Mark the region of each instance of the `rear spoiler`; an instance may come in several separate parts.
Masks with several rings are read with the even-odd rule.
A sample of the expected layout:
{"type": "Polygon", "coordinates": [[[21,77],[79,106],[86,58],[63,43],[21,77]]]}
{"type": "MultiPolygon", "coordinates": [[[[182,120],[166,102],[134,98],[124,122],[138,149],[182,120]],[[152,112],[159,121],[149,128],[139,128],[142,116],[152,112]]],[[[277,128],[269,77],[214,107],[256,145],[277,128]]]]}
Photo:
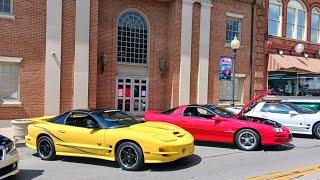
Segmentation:
{"type": "Polygon", "coordinates": [[[46,122],[52,119],[54,116],[43,116],[45,117],[40,117],[32,119],[32,123],[37,123],[46,122]]]}

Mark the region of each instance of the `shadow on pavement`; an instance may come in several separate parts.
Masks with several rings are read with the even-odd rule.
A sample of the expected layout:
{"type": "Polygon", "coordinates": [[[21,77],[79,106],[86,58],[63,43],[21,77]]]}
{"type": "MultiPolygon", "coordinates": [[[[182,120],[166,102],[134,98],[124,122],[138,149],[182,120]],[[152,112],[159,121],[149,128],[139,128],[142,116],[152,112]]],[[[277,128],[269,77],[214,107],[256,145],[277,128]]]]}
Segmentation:
{"type": "Polygon", "coordinates": [[[9,177],[9,178],[6,179],[10,180],[31,180],[40,176],[43,174],[44,170],[31,170],[21,169],[19,173],[17,175],[9,177]]]}
{"type": "MultiPolygon", "coordinates": [[[[295,148],[295,145],[294,145],[290,143],[286,144],[277,146],[263,146],[259,148],[256,150],[254,151],[285,151],[290,150],[295,148]]],[[[236,145],[232,144],[221,143],[211,142],[207,142],[199,141],[194,143],[196,144],[194,145],[199,146],[203,146],[219,148],[237,149],[236,145]]]]}
{"type": "Polygon", "coordinates": [[[315,138],[311,135],[297,134],[293,134],[293,137],[298,138],[306,138],[313,139],[315,138]]]}
{"type": "Polygon", "coordinates": [[[286,151],[294,149],[296,146],[294,144],[288,143],[286,144],[285,144],[277,146],[268,146],[263,148],[264,151],[286,151]]]}
{"type": "Polygon", "coordinates": [[[64,161],[68,162],[84,164],[88,164],[100,166],[105,166],[113,168],[119,168],[117,162],[109,161],[101,159],[88,158],[82,157],[77,157],[61,156],[57,156],[56,159],[56,161],[64,161]]]}
{"type": "MultiPolygon", "coordinates": [[[[192,155],[175,161],[163,164],[160,163],[156,164],[146,164],[144,168],[139,171],[175,171],[189,168],[195,166],[201,162],[201,157],[197,155],[193,154],[192,155]]],[[[90,158],[78,157],[61,156],[57,156],[55,161],[62,161],[76,163],[85,164],[89,164],[99,166],[103,166],[113,168],[120,168],[120,166],[115,162],[106,160],[90,158]]],[[[32,155],[36,157],[38,157],[36,153],[32,155]]]]}
{"type": "Polygon", "coordinates": [[[156,171],[176,171],[190,168],[197,165],[201,162],[201,157],[195,154],[190,155],[192,156],[185,157],[181,159],[171,162],[163,164],[147,164],[145,170],[156,171]]]}
{"type": "Polygon", "coordinates": [[[222,148],[237,149],[237,148],[234,144],[220,143],[215,142],[201,141],[196,141],[195,144],[197,146],[205,146],[209,147],[222,148]]]}

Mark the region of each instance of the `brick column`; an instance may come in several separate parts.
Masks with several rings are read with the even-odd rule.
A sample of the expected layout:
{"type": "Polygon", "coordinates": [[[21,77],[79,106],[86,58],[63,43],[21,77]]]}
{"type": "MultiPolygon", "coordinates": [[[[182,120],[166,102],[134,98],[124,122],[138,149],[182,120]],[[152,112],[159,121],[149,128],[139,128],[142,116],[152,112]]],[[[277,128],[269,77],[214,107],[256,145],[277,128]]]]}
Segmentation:
{"type": "Polygon", "coordinates": [[[191,54],[192,32],[192,26],[193,8],[193,4],[196,0],[182,0],[182,9],[181,30],[181,50],[180,69],[179,90],[179,104],[188,104],[190,100],[190,86],[191,64],[191,54]]]}
{"type": "Polygon", "coordinates": [[[198,87],[198,93],[197,102],[200,104],[207,104],[208,98],[208,92],[209,60],[209,53],[210,37],[210,33],[211,11],[211,6],[212,8],[211,0],[209,1],[202,0],[201,3],[200,25],[200,33],[199,52],[199,56],[198,87]]]}

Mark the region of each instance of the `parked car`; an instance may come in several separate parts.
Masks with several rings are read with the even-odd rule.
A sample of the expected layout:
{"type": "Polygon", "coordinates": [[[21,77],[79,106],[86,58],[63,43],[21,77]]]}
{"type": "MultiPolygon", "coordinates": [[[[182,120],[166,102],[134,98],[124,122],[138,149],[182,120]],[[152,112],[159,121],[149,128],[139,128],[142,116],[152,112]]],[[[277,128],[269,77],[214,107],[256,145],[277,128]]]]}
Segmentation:
{"type": "Polygon", "coordinates": [[[310,109],[316,112],[320,112],[320,99],[315,99],[306,98],[302,99],[291,99],[281,101],[283,102],[289,102],[297,105],[303,107],[310,109]]]}
{"type": "Polygon", "coordinates": [[[255,150],[261,145],[277,145],[284,144],[292,140],[292,136],[289,129],[274,121],[263,118],[257,118],[246,116],[244,115],[253,103],[263,97],[267,92],[263,93],[247,103],[237,115],[223,108],[212,105],[183,105],[163,112],[155,111],[148,111],[145,115],[145,121],[158,121],[171,123],[179,126],[190,132],[194,136],[195,140],[229,143],[235,143],[240,149],[248,151],[255,150]]]}
{"type": "Polygon", "coordinates": [[[311,110],[288,102],[261,102],[256,105],[251,111],[246,114],[249,116],[258,117],[270,119],[281,123],[290,129],[292,133],[301,134],[313,135],[320,140],[320,115],[311,110]]]}
{"type": "Polygon", "coordinates": [[[145,122],[134,118],[119,110],[108,110],[76,110],[64,113],[58,116],[49,118],[48,117],[33,119],[33,124],[28,126],[28,134],[26,137],[26,145],[32,149],[36,149],[39,156],[42,160],[50,160],[54,159],[56,155],[69,156],[77,156],[103,159],[117,162],[125,170],[137,170],[142,167],[145,163],[163,163],[173,161],[193,154],[194,148],[194,139],[190,133],[177,126],[166,123],[145,122]]]}
{"type": "Polygon", "coordinates": [[[14,142],[8,138],[4,136],[0,135],[0,179],[3,179],[16,174],[19,172],[18,166],[19,156],[15,146],[14,142]]]}

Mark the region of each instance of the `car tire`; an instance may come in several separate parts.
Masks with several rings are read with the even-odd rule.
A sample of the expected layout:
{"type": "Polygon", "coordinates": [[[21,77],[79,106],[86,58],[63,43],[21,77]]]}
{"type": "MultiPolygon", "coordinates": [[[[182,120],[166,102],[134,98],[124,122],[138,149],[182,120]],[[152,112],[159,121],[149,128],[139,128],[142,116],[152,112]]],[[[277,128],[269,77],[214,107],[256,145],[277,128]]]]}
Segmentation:
{"type": "Polygon", "coordinates": [[[47,161],[55,159],[56,153],[54,143],[50,137],[46,136],[43,136],[39,138],[37,142],[37,153],[39,157],[43,160],[47,160],[47,161]]]}
{"type": "Polygon", "coordinates": [[[125,142],[121,144],[120,144],[118,148],[117,149],[117,154],[116,158],[118,163],[123,170],[131,171],[135,171],[141,169],[144,165],[144,158],[142,149],[136,144],[132,142],[125,142]]]}
{"type": "Polygon", "coordinates": [[[252,151],[257,149],[259,147],[260,143],[260,136],[254,131],[250,129],[243,129],[238,132],[235,137],[235,142],[238,148],[242,150],[248,151],[252,151]]]}
{"type": "Polygon", "coordinates": [[[313,128],[313,134],[315,138],[320,139],[320,123],[317,123],[313,128]]]}

